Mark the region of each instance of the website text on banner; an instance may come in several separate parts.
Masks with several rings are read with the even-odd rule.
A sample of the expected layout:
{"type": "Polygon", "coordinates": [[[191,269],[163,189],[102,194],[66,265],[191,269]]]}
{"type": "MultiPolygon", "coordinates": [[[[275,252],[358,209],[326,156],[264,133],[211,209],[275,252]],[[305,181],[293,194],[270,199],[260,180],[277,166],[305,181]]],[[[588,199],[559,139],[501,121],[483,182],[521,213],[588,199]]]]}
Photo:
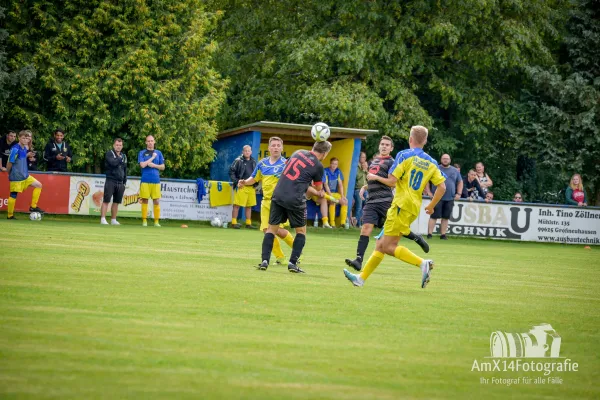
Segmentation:
{"type": "MultiPolygon", "coordinates": [[[[449,223],[448,234],[453,235],[461,235],[500,239],[507,239],[529,241],[600,245],[600,209],[594,208],[580,208],[549,205],[470,202],[456,201],[449,223]]],[[[410,228],[426,235],[429,217],[424,211],[425,206],[430,203],[430,199],[424,199],[422,205],[420,216],[410,228]]],[[[437,224],[434,233],[439,233],[439,224],[437,224]]]]}

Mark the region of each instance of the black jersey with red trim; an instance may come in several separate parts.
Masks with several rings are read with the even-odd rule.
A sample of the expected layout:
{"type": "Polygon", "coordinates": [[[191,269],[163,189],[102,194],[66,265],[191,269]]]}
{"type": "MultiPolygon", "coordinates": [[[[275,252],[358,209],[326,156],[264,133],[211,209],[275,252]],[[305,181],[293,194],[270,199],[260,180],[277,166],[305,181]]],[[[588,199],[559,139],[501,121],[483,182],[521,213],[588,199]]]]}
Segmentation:
{"type": "MultiPolygon", "coordinates": [[[[368,183],[368,202],[372,203],[381,202],[391,202],[393,199],[393,195],[392,188],[378,181],[370,180],[368,183]]],[[[383,156],[377,155],[369,166],[369,172],[383,178],[387,178],[390,171],[390,169],[394,162],[394,158],[390,156],[383,156]]]]}
{"type": "Polygon", "coordinates": [[[321,184],[324,172],[324,168],[314,153],[306,150],[298,150],[288,159],[285,168],[281,174],[280,179],[272,195],[272,200],[287,208],[305,208],[306,198],[305,194],[312,181],[316,185],[321,184]]]}

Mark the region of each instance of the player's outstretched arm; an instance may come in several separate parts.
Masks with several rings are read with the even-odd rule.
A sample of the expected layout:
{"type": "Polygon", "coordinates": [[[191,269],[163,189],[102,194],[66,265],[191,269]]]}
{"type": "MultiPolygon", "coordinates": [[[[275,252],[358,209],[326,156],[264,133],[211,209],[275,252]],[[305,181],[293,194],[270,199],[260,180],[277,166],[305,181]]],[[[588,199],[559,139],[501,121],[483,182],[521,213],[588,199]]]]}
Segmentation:
{"type": "Polygon", "coordinates": [[[250,186],[256,183],[256,179],[254,177],[250,177],[247,179],[242,179],[238,181],[238,187],[250,186]]]}
{"type": "Polygon", "coordinates": [[[434,211],[435,206],[436,206],[443,196],[446,190],[446,186],[444,181],[438,185],[435,193],[431,201],[425,208],[426,214],[431,215],[434,211]]]}
{"type": "Polygon", "coordinates": [[[372,181],[377,181],[382,183],[390,187],[394,187],[396,185],[397,179],[393,174],[389,174],[387,178],[384,178],[374,174],[370,173],[367,176],[367,180],[372,181]]]}

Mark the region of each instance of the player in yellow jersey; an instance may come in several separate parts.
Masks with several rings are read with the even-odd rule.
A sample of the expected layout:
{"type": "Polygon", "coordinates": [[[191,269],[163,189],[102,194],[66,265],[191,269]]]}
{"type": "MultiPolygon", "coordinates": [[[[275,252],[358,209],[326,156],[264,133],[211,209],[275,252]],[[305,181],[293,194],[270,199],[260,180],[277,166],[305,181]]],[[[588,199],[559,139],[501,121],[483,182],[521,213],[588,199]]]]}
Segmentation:
{"type": "MultiPolygon", "coordinates": [[[[285,167],[286,160],[281,155],[283,148],[283,141],[278,137],[271,137],[269,140],[269,156],[259,161],[256,167],[249,178],[238,181],[238,187],[241,188],[252,185],[257,182],[262,181],[263,198],[261,204],[261,223],[260,228],[264,233],[267,230],[271,204],[271,197],[276,186],[285,167]]],[[[280,226],[274,241],[273,249],[278,265],[284,261],[285,256],[281,249],[279,237],[292,249],[294,239],[290,232],[280,226]]]]}
{"type": "Polygon", "coordinates": [[[445,176],[440,170],[436,161],[422,150],[427,141],[428,130],[421,126],[413,126],[410,131],[409,144],[411,149],[399,152],[387,178],[383,178],[373,174],[369,174],[369,179],[374,179],[389,185],[395,184],[396,191],[392,204],[387,213],[387,217],[384,227],[384,237],[377,241],[376,248],[367,262],[360,274],[353,274],[344,268],[344,275],[355,286],[363,286],[370,275],[378,266],[386,254],[420,268],[422,273],[421,287],[425,288],[429,281],[434,264],[433,260],[424,260],[413,253],[405,247],[398,245],[400,238],[410,233],[410,225],[417,218],[421,205],[423,190],[430,180],[438,188],[432,200],[426,207],[426,214],[432,214],[436,205],[442,197],[446,189],[445,182],[445,176]]]}

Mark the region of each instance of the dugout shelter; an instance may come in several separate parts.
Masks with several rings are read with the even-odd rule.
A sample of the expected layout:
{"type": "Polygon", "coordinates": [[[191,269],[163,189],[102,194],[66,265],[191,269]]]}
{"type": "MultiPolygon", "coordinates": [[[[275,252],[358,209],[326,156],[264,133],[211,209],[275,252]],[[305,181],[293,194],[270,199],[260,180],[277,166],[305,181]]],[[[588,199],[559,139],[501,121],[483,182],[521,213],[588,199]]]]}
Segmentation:
{"type": "MultiPolygon", "coordinates": [[[[275,136],[280,137],[284,143],[283,157],[287,158],[297,150],[302,149],[310,150],[314,142],[310,132],[313,125],[285,123],[268,121],[261,121],[220,132],[213,146],[216,152],[216,157],[210,167],[211,180],[229,181],[229,168],[233,161],[241,154],[243,146],[248,145],[252,146],[253,156],[257,161],[268,156],[268,141],[270,137],[275,136]]],[[[339,167],[344,177],[344,192],[348,200],[348,218],[351,211],[358,163],[362,142],[370,135],[377,134],[377,130],[346,128],[330,126],[331,134],[329,140],[332,144],[332,149],[328,156],[323,162],[324,168],[328,168],[330,159],[336,156],[339,160],[339,167]]],[[[307,204],[308,220],[313,219],[317,211],[317,206],[310,200],[307,204]]],[[[258,194],[256,211],[260,211],[260,201],[262,196],[258,194]]],[[[339,214],[339,205],[336,210],[336,214],[339,214]]],[[[335,225],[340,226],[339,222],[335,225]]]]}

